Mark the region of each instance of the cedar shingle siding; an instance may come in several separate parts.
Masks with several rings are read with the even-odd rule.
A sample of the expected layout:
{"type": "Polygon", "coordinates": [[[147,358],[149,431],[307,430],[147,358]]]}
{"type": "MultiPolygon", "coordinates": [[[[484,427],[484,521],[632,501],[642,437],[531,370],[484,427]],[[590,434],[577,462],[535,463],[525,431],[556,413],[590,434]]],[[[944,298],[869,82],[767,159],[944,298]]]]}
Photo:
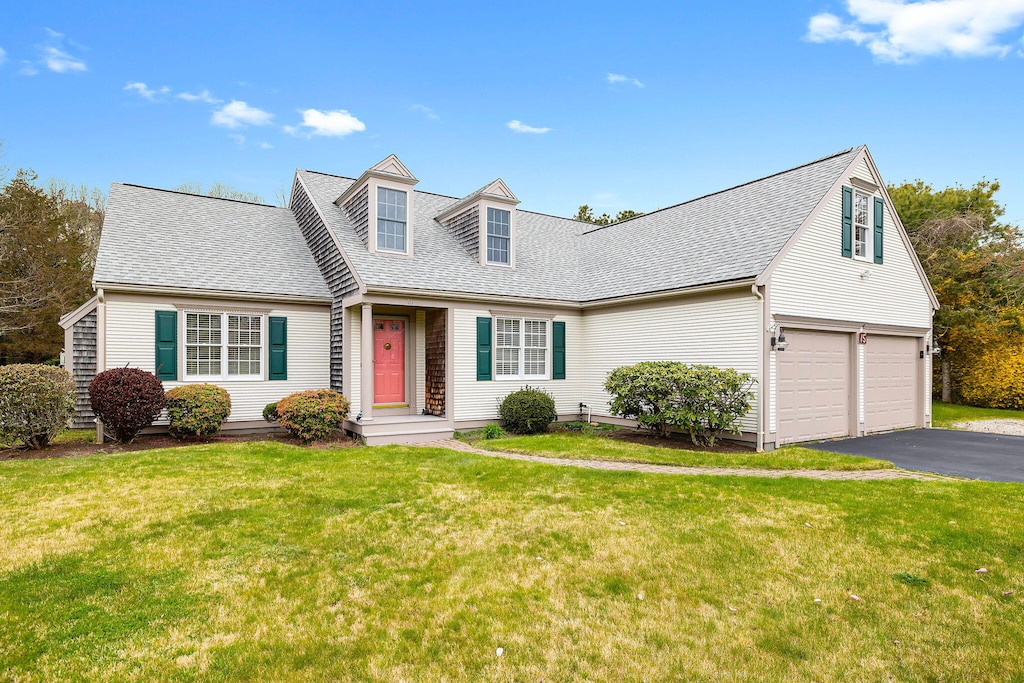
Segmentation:
{"type": "Polygon", "coordinates": [[[86,428],[94,426],[94,414],[91,408],[88,391],[89,385],[96,374],[97,360],[97,313],[93,311],[83,317],[73,325],[73,348],[69,350],[71,357],[73,376],[76,388],[76,409],[72,425],[77,428],[86,428]]]}
{"type": "Polygon", "coordinates": [[[302,186],[299,182],[295,182],[292,195],[291,208],[305,240],[333,297],[331,316],[331,388],[338,391],[343,391],[343,324],[344,312],[341,298],[359,289],[355,279],[345,262],[337,246],[302,186]]]}
{"type": "Polygon", "coordinates": [[[446,220],[445,225],[467,252],[475,258],[479,257],[479,229],[480,225],[479,208],[474,206],[466,211],[446,220]]]}
{"type": "Polygon", "coordinates": [[[356,232],[366,245],[368,242],[368,216],[369,218],[368,205],[369,200],[368,193],[368,187],[364,187],[359,191],[345,203],[344,208],[348,213],[349,217],[356,232]]]}

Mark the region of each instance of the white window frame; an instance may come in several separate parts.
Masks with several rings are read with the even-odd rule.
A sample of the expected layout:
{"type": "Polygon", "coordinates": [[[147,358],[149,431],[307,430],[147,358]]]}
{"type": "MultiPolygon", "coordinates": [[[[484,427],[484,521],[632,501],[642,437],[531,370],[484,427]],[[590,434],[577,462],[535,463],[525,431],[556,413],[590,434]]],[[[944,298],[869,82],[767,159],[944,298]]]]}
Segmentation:
{"type": "Polygon", "coordinates": [[[224,311],[193,309],[183,310],[181,317],[181,328],[179,337],[182,341],[180,353],[181,357],[182,381],[188,382],[229,381],[264,381],[267,371],[268,318],[265,314],[240,311],[224,311]],[[204,315],[219,316],[221,320],[221,349],[220,366],[221,370],[219,374],[188,374],[188,347],[197,345],[188,343],[188,315],[204,315]],[[260,335],[259,354],[260,372],[256,374],[228,374],[229,346],[256,347],[249,345],[229,344],[229,320],[232,315],[260,319],[260,335]]]}
{"type": "Polygon", "coordinates": [[[493,347],[493,378],[500,381],[547,380],[551,379],[552,365],[552,328],[550,319],[540,317],[500,315],[492,317],[494,330],[493,347]],[[526,322],[544,324],[545,344],[544,348],[545,354],[544,366],[545,372],[541,374],[525,374],[526,352],[527,348],[542,348],[540,347],[526,347],[526,322]],[[498,324],[499,320],[519,321],[519,344],[515,346],[498,346],[498,324]],[[498,360],[499,350],[504,348],[518,348],[518,372],[514,375],[503,375],[498,373],[498,360]]]}
{"type": "Polygon", "coordinates": [[[375,251],[385,253],[407,255],[410,250],[410,230],[409,226],[410,208],[410,192],[407,190],[376,184],[373,197],[375,222],[374,229],[374,243],[375,251]],[[380,191],[400,193],[405,196],[405,221],[400,221],[380,215],[380,191]],[[404,241],[405,249],[400,250],[383,247],[379,244],[381,237],[380,226],[380,220],[404,224],[404,241]]]}
{"type": "Polygon", "coordinates": [[[868,191],[854,187],[852,201],[852,254],[854,259],[869,262],[873,261],[873,235],[874,225],[873,221],[874,201],[874,194],[868,191]],[[865,214],[867,224],[858,224],[857,219],[857,199],[858,195],[865,197],[867,202],[867,208],[865,214]],[[857,254],[857,236],[858,226],[862,226],[865,232],[864,251],[862,255],[857,254]]]}
{"type": "Polygon", "coordinates": [[[489,265],[512,267],[512,210],[484,205],[483,207],[484,233],[484,242],[483,246],[485,262],[489,265]],[[492,237],[490,230],[491,224],[490,215],[492,211],[504,213],[507,218],[507,222],[503,225],[508,229],[508,236],[493,235],[494,239],[502,239],[507,241],[506,257],[506,261],[496,261],[490,259],[490,241],[492,237]]]}

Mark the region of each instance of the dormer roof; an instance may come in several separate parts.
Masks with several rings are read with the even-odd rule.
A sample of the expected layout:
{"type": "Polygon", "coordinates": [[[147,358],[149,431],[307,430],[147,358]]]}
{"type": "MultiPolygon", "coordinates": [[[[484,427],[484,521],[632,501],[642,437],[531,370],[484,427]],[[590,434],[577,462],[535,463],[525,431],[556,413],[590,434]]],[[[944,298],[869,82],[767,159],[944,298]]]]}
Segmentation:
{"type": "Polygon", "coordinates": [[[509,205],[513,207],[521,202],[508,187],[500,177],[463,198],[440,214],[436,215],[434,219],[440,221],[445,218],[456,214],[480,200],[484,199],[509,205]]]}
{"type": "Polygon", "coordinates": [[[399,159],[396,155],[392,154],[368,169],[340,196],[333,202],[340,206],[344,204],[350,196],[362,188],[366,180],[372,177],[388,181],[400,183],[411,187],[417,184],[418,180],[399,159]]]}

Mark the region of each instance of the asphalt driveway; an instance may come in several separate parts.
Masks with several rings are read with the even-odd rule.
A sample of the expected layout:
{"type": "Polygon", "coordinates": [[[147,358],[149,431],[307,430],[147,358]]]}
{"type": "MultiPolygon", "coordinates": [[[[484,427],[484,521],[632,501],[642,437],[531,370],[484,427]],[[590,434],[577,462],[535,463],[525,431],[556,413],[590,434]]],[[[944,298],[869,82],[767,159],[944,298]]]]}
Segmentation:
{"type": "Polygon", "coordinates": [[[1024,482],[1024,437],[939,429],[917,429],[808,445],[809,448],[832,452],[872,457],[891,461],[899,467],[992,481],[1009,482],[1024,482]]]}

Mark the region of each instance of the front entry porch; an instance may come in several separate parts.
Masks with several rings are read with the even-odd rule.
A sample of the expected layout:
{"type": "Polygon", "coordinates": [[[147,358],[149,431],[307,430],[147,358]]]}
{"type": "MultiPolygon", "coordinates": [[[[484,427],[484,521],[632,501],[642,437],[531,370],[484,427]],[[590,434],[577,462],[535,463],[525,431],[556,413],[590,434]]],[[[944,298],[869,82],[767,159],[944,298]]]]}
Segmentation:
{"type": "Polygon", "coordinates": [[[448,360],[452,346],[451,308],[417,305],[407,300],[392,302],[363,300],[346,307],[344,311],[343,346],[344,350],[343,383],[352,404],[352,414],[345,424],[346,430],[365,439],[367,444],[414,443],[450,438],[454,432],[454,424],[450,409],[451,366],[448,360]]]}

